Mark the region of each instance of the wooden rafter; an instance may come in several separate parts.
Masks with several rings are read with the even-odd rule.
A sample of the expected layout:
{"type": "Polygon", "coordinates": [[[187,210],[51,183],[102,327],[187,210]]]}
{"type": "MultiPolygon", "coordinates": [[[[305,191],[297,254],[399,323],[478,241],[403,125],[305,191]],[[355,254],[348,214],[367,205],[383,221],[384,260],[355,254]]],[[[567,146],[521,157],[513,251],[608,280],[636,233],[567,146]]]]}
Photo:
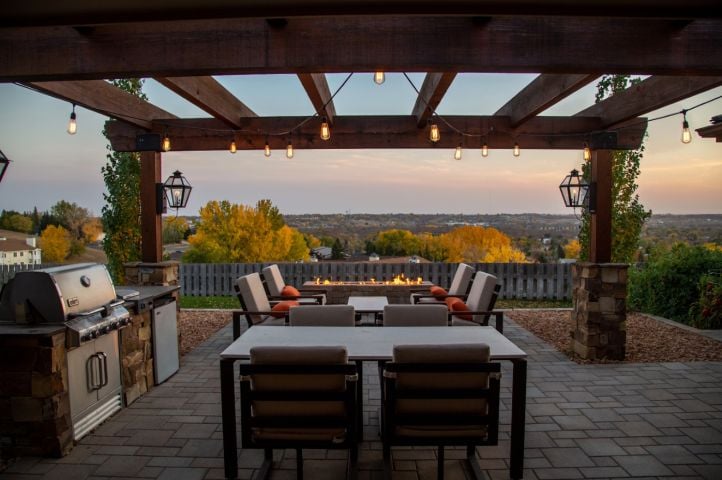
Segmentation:
{"type": "Polygon", "coordinates": [[[722,84],[722,77],[682,77],[652,76],[635,85],[577,113],[575,116],[599,116],[605,129],[635,117],[655,110],[718,86],[722,84]]]}
{"type": "Polygon", "coordinates": [[[434,71],[524,73],[595,73],[604,72],[665,75],[722,75],[722,18],[697,19],[682,28],[673,21],[654,19],[553,17],[495,17],[482,24],[469,17],[440,16],[436,17],[350,17],[302,17],[290,19],[284,27],[274,27],[261,18],[202,20],[99,25],[82,34],[72,28],[54,27],[4,28],[0,51],[0,81],[33,81],[172,76],[279,73],[315,73],[373,71],[381,65],[388,71],[434,71]],[[318,48],[332,43],[334,48],[318,48]]]}
{"type": "MultiPolygon", "coordinates": [[[[426,148],[454,148],[459,138],[442,128],[441,141],[434,145],[429,142],[426,132],[418,128],[415,115],[401,116],[336,116],[333,132],[329,141],[320,140],[316,124],[307,123],[294,133],[292,140],[296,148],[303,149],[426,148]]],[[[515,131],[511,130],[508,117],[444,116],[447,120],[458,128],[471,134],[483,134],[485,141],[490,148],[512,148],[517,141],[524,149],[581,149],[588,132],[599,130],[600,120],[594,117],[560,117],[544,116],[534,118],[515,131]]],[[[173,151],[227,150],[228,133],[223,131],[224,124],[216,119],[180,119],[167,122],[159,119],[155,124],[154,131],[161,134],[166,133],[172,138],[173,151]]],[[[264,132],[281,132],[297,126],[306,117],[257,117],[243,119],[243,125],[235,137],[238,150],[262,149],[267,139],[273,149],[285,148],[288,137],[269,135],[264,132]]],[[[106,127],[113,148],[118,151],[131,151],[136,148],[135,137],[141,131],[119,122],[109,122],[106,127]]],[[[618,130],[617,148],[622,149],[638,148],[646,128],[646,119],[637,119],[631,127],[618,130]]],[[[467,140],[464,146],[468,148],[479,148],[480,141],[467,140]]]]}
{"type": "Polygon", "coordinates": [[[182,97],[213,116],[221,120],[231,127],[240,127],[240,118],[257,116],[255,113],[212,77],[206,76],[204,77],[157,77],[155,80],[182,97]]]}
{"type": "Polygon", "coordinates": [[[719,124],[715,124],[700,128],[696,130],[700,137],[705,138],[715,138],[718,143],[722,142],[722,123],[717,123],[719,124]]]}
{"type": "Polygon", "coordinates": [[[310,100],[315,110],[319,116],[326,117],[329,124],[333,124],[336,113],[327,79],[324,74],[318,74],[312,73],[310,74],[298,74],[298,77],[310,100]]]}
{"type": "Polygon", "coordinates": [[[27,86],[46,94],[75,104],[109,117],[114,118],[144,129],[151,129],[153,119],[164,118],[176,118],[174,115],[124,91],[108,82],[101,80],[89,80],[85,81],[49,82],[40,82],[26,83],[27,86]]]}
{"type": "Polygon", "coordinates": [[[456,76],[455,72],[435,72],[426,74],[419,94],[415,103],[412,113],[417,119],[417,126],[421,127],[425,126],[428,120],[432,115],[440,103],[451,84],[456,76]]]}
{"type": "Polygon", "coordinates": [[[515,128],[570,95],[597,78],[597,74],[541,74],[519,92],[494,114],[497,115],[510,117],[511,126],[515,128]]]}

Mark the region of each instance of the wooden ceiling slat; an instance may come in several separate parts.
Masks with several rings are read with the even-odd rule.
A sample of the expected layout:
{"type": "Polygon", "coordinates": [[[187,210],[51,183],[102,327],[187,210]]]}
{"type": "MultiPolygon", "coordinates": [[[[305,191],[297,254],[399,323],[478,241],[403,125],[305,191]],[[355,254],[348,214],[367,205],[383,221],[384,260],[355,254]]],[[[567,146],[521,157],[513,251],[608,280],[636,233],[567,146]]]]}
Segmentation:
{"type": "Polygon", "coordinates": [[[652,76],[633,86],[579,112],[574,116],[600,116],[604,128],[610,127],[635,117],[655,110],[716,87],[722,84],[722,77],[684,77],[652,76]]]}
{"type": "Polygon", "coordinates": [[[315,110],[321,117],[325,116],[329,124],[333,124],[334,118],[336,115],[335,107],[331,98],[331,94],[327,79],[324,74],[318,74],[312,73],[310,74],[298,74],[298,77],[308,96],[315,110]]]}
{"type": "MultiPolygon", "coordinates": [[[[458,136],[454,135],[441,124],[441,140],[436,144],[430,143],[426,132],[418,128],[416,116],[336,116],[331,140],[325,141],[320,139],[317,126],[309,122],[293,133],[292,140],[297,149],[429,148],[454,148],[458,143],[458,136]]],[[[532,119],[513,132],[508,117],[444,116],[447,120],[461,130],[473,134],[484,134],[484,140],[490,148],[512,148],[516,141],[525,149],[581,149],[588,132],[599,130],[600,120],[595,117],[559,117],[545,116],[532,119]]],[[[180,119],[167,121],[157,120],[154,124],[154,131],[161,134],[167,133],[171,138],[174,151],[227,150],[228,133],[223,131],[224,124],[216,119],[180,119]]],[[[236,134],[236,145],[239,150],[262,149],[267,139],[273,149],[285,148],[288,136],[274,135],[275,132],[284,132],[298,125],[306,117],[256,117],[243,119],[241,128],[236,134]]],[[[135,137],[141,130],[119,122],[109,122],[106,126],[113,148],[118,151],[132,151],[135,147],[135,137]]],[[[638,148],[646,128],[646,119],[638,119],[631,126],[618,130],[618,149],[638,148]]],[[[479,149],[481,138],[465,140],[464,148],[479,149]]]]}
{"type": "Polygon", "coordinates": [[[424,127],[437,108],[454,79],[457,74],[454,72],[433,72],[426,75],[411,114],[417,118],[417,127],[424,127]]]}
{"type": "Polygon", "coordinates": [[[197,20],[98,25],[83,33],[64,27],[5,28],[0,46],[0,81],[35,81],[146,77],[174,77],[237,74],[371,72],[382,66],[386,72],[439,71],[515,73],[570,73],[574,74],[607,72],[652,75],[722,75],[722,18],[697,19],[682,28],[672,22],[652,19],[553,17],[495,17],[481,24],[470,17],[357,17],[292,17],[284,27],[272,27],[263,18],[197,20]]]}
{"type": "Polygon", "coordinates": [[[511,126],[515,128],[570,95],[597,78],[597,74],[541,74],[518,93],[496,112],[495,115],[506,116],[510,117],[511,126]]]}
{"type": "Polygon", "coordinates": [[[26,83],[27,86],[46,94],[75,104],[109,117],[119,119],[144,129],[150,129],[152,120],[159,118],[176,118],[174,115],[124,91],[103,80],[87,80],[85,81],[48,82],[40,82],[26,83]]]}
{"type": "Polygon", "coordinates": [[[183,98],[215,117],[223,121],[234,128],[240,126],[240,117],[252,117],[257,115],[215,79],[208,76],[202,77],[156,77],[155,80],[183,98]]]}

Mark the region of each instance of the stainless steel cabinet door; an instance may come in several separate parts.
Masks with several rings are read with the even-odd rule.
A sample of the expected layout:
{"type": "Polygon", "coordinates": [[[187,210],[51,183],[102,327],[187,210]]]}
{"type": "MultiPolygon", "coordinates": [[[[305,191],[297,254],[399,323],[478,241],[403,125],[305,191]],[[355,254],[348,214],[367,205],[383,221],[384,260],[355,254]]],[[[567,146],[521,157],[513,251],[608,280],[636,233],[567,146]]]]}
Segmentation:
{"type": "Polygon", "coordinates": [[[95,351],[102,362],[102,385],[98,392],[99,398],[102,399],[106,395],[116,392],[121,387],[121,380],[118,341],[118,332],[114,331],[99,338],[95,341],[95,351]]]}
{"type": "Polygon", "coordinates": [[[95,355],[95,342],[90,342],[68,352],[67,357],[68,367],[69,393],[71,416],[76,417],[82,413],[94,403],[98,400],[97,386],[101,383],[101,367],[99,359],[95,355]]]}
{"type": "Polygon", "coordinates": [[[178,370],[179,366],[178,334],[177,325],[177,321],[176,302],[174,301],[157,308],[153,312],[153,347],[155,383],[159,384],[165,381],[178,370]]]}

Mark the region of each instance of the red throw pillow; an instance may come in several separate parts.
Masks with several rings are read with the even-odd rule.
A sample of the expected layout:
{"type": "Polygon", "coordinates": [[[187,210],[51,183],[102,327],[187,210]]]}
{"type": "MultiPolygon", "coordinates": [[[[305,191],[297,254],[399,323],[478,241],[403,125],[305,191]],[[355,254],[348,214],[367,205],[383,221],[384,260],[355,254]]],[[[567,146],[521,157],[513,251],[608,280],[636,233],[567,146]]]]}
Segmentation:
{"type": "Polygon", "coordinates": [[[438,300],[444,300],[444,299],[448,294],[448,293],[444,288],[435,285],[435,286],[430,287],[430,291],[431,295],[435,296],[438,300]]]}
{"type": "MultiPolygon", "coordinates": [[[[468,307],[464,302],[457,298],[458,301],[451,304],[451,312],[462,312],[466,311],[466,312],[470,311],[468,307]]],[[[472,321],[473,319],[473,315],[467,314],[468,315],[454,313],[454,315],[462,319],[472,321]]]]}
{"type": "Polygon", "coordinates": [[[271,313],[272,316],[276,318],[281,318],[285,317],[285,311],[286,313],[290,308],[290,307],[299,305],[299,301],[281,301],[272,307],[272,312],[284,312],[284,313],[276,314],[271,313]]]}
{"type": "Polygon", "coordinates": [[[281,291],[281,296],[286,296],[297,297],[301,295],[299,291],[294,287],[289,285],[285,285],[281,291]]]}
{"type": "Polygon", "coordinates": [[[460,298],[456,297],[447,297],[444,301],[446,304],[450,312],[451,310],[452,312],[452,305],[457,302],[463,302],[460,298]]]}

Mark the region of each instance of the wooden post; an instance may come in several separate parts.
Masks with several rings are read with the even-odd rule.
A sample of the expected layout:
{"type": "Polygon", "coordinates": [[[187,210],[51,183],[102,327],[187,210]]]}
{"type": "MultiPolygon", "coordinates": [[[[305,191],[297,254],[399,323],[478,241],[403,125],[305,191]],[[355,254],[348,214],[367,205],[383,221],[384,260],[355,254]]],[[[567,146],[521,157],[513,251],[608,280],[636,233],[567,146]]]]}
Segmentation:
{"type": "Polygon", "coordinates": [[[141,208],[141,253],[143,262],[156,263],[162,261],[162,219],[161,214],[156,213],[156,184],[161,182],[161,154],[157,152],[141,152],[140,186],[141,208]]]}
{"type": "Polygon", "coordinates": [[[607,263],[611,262],[612,182],[612,162],[613,152],[609,150],[594,150],[591,159],[591,182],[596,183],[596,212],[591,214],[590,243],[590,262],[595,263],[607,263]]]}

